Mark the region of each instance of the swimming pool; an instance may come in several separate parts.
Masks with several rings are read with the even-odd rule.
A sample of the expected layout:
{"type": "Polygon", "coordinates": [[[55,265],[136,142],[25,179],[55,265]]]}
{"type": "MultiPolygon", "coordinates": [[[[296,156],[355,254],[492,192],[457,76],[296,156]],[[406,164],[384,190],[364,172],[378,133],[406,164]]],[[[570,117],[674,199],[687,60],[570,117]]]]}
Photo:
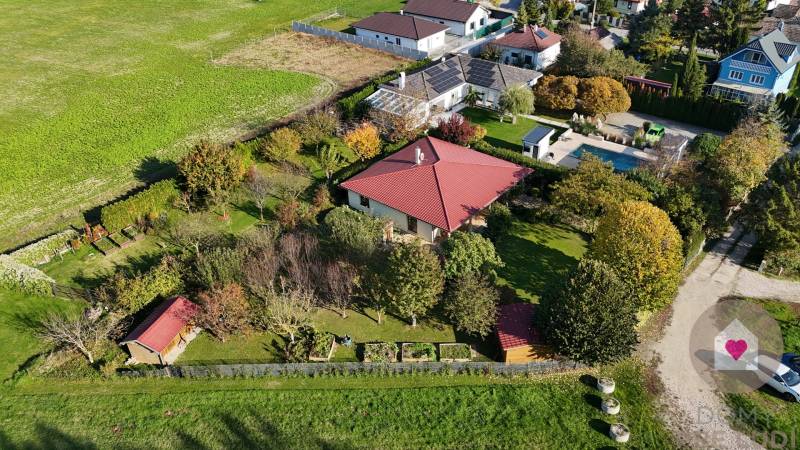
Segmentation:
{"type": "Polygon", "coordinates": [[[581,144],[577,149],[570,153],[570,155],[581,160],[584,153],[590,153],[605,162],[611,162],[615,170],[620,171],[628,171],[637,167],[642,163],[641,159],[634,157],[630,155],[611,151],[587,144],[581,144]]]}

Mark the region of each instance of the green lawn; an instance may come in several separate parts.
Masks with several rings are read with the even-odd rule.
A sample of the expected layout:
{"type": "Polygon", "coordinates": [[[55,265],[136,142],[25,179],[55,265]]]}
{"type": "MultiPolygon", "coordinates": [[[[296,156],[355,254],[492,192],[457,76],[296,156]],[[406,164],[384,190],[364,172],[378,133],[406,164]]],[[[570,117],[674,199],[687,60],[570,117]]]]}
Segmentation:
{"type": "MultiPolygon", "coordinates": [[[[598,392],[590,386],[594,372],[512,379],[477,376],[430,376],[287,378],[184,380],[162,379],[20,384],[15,390],[0,395],[0,446],[7,448],[84,448],[95,444],[100,448],[281,448],[539,448],[543,449],[598,448],[614,445],[606,433],[610,419],[598,410],[598,392]]],[[[644,386],[642,368],[636,362],[626,362],[603,371],[617,380],[616,396],[623,404],[619,418],[631,428],[630,448],[675,448],[665,427],[656,418],[656,410],[644,386]]]]}
{"type": "MultiPolygon", "coordinates": [[[[674,57],[669,61],[659,66],[652,66],[646,76],[646,78],[672,84],[676,74],[679,78],[683,71],[683,59],[686,57],[682,55],[674,57]]],[[[707,56],[699,55],[700,61],[713,61],[714,58],[707,56]]]]}
{"type": "MultiPolygon", "coordinates": [[[[770,432],[797,433],[797,425],[800,421],[800,403],[787,401],[777,396],[771,388],[765,387],[758,391],[746,394],[728,394],[725,399],[739,419],[732,422],[735,427],[757,436],[764,432],[770,432]]],[[[768,300],[753,300],[764,308],[778,323],[781,329],[784,341],[784,352],[800,353],[800,305],[768,300]]]]}
{"type": "Polygon", "coordinates": [[[532,129],[538,125],[536,121],[522,117],[519,117],[516,124],[512,124],[507,117],[504,122],[500,122],[496,112],[480,108],[465,108],[459,112],[474,124],[480,125],[488,131],[485,140],[492,145],[497,147],[501,147],[513,150],[522,151],[522,138],[532,129]]]}
{"type": "Polygon", "coordinates": [[[48,297],[32,296],[4,290],[0,290],[0,381],[8,379],[22,365],[30,358],[45,349],[34,334],[37,323],[51,313],[77,313],[83,310],[85,305],[80,302],[48,297]]]}
{"type": "Polygon", "coordinates": [[[497,249],[506,266],[498,271],[501,285],[506,285],[512,288],[520,298],[536,301],[549,284],[562,278],[575,266],[586,250],[587,243],[584,237],[578,232],[562,226],[539,223],[531,223],[515,220],[511,232],[497,243],[497,249]]]}
{"type": "Polygon", "coordinates": [[[248,42],[288,28],[290,21],[338,6],[351,7],[360,14],[369,15],[372,11],[400,9],[399,0],[322,0],[298,6],[295,0],[203,0],[166,3],[150,0],[121,4],[105,0],[35,2],[10,0],[0,5],[0,47],[9,50],[0,53],[0,194],[0,250],[63,228],[67,222],[80,224],[80,211],[111,199],[142,181],[174,172],[173,160],[184,152],[188,145],[200,138],[231,139],[332,93],[332,84],[306,74],[217,65],[212,60],[248,42]]]}

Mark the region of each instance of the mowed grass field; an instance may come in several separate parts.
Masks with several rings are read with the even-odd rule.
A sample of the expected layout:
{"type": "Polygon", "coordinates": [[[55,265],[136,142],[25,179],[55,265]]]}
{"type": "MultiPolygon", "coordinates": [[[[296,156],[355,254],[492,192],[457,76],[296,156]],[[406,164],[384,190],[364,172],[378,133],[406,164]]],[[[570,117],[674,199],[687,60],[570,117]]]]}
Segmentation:
{"type": "Polygon", "coordinates": [[[336,83],[313,74],[214,63],[215,59],[288,28],[290,21],[339,6],[366,16],[377,10],[398,10],[400,0],[320,0],[304,4],[291,0],[224,0],[115,2],[102,0],[35,2],[7,0],[0,7],[0,91],[0,251],[63,227],[68,222],[80,222],[80,212],[127,191],[139,182],[173,172],[173,160],[201,137],[228,141],[333,93],[336,83]]]}

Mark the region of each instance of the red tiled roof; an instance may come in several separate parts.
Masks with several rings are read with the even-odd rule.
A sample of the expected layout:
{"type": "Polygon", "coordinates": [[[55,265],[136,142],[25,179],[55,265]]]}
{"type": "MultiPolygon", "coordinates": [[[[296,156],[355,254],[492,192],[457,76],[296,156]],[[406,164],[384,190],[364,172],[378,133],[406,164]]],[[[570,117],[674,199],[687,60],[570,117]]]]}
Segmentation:
{"type": "Polygon", "coordinates": [[[425,137],[378,162],[340,185],[345,188],[447,231],[454,231],[471,217],[488,206],[502,194],[528,175],[532,170],[473,150],[432,137],[425,137]],[[420,148],[425,157],[421,164],[415,164],[416,147],[420,148]]]}
{"type": "Polygon", "coordinates": [[[534,25],[527,25],[521,30],[517,31],[513,31],[494,41],[495,45],[513,48],[529,50],[540,52],[560,42],[562,37],[544,27],[537,27],[534,25]]]}
{"type": "Polygon", "coordinates": [[[472,3],[460,0],[408,0],[403,12],[429,17],[438,18],[460,22],[466,22],[480,6],[477,1],[472,3]]]}
{"type": "Polygon", "coordinates": [[[351,25],[355,28],[360,28],[381,33],[417,40],[422,39],[448,29],[448,26],[440,24],[427,20],[417,18],[412,16],[381,12],[366,18],[351,25]]]}
{"type": "Polygon", "coordinates": [[[157,352],[162,352],[187,324],[190,318],[198,312],[198,306],[182,296],[177,296],[163,302],[140,324],[124,339],[123,343],[135,341],[157,352]]]}
{"type": "Polygon", "coordinates": [[[544,343],[542,336],[533,326],[533,319],[537,305],[526,303],[518,303],[514,304],[505,304],[500,307],[499,315],[497,325],[497,332],[502,350],[506,350],[522,346],[542,344],[544,343]]]}

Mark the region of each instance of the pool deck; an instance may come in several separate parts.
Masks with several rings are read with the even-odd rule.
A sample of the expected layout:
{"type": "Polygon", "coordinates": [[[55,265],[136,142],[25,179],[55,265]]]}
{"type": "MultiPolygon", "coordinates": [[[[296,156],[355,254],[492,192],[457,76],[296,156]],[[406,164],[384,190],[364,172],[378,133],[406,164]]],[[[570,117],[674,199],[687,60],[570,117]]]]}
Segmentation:
{"type": "Polygon", "coordinates": [[[654,160],[656,157],[638,149],[593,137],[585,136],[574,132],[566,137],[561,136],[556,142],[550,145],[549,149],[554,155],[554,159],[548,162],[570,168],[575,168],[581,160],[570,155],[574,151],[583,144],[601,148],[613,152],[629,155],[639,159],[648,160],[654,160]]]}

